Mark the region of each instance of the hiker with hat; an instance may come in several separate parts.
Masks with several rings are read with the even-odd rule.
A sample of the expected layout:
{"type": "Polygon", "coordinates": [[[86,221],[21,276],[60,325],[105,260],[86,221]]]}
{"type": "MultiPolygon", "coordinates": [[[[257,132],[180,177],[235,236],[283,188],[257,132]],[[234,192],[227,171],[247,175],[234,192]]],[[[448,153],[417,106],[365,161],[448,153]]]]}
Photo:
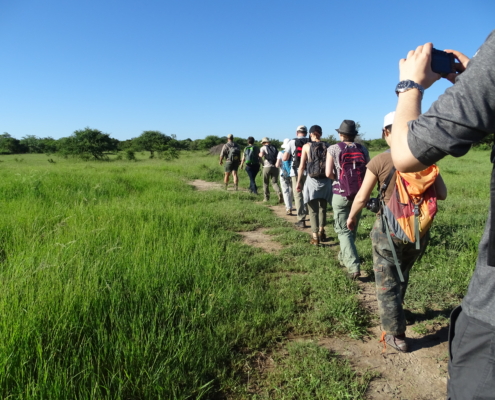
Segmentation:
{"type": "Polygon", "coordinates": [[[310,244],[317,245],[326,240],[325,230],[327,205],[332,202],[332,181],[326,175],[327,144],[321,141],[322,129],[319,125],[313,125],[310,129],[310,134],[311,142],[306,143],[302,149],[302,153],[296,190],[303,193],[304,202],[308,207],[311,225],[312,235],[310,244]],[[305,180],[304,184],[301,182],[305,180]]]}
{"type": "MultiPolygon", "coordinates": [[[[428,228],[423,234],[418,243],[410,242],[390,233],[390,227],[384,225],[393,223],[393,217],[384,208],[397,193],[394,189],[397,176],[389,149],[372,159],[367,165],[367,169],[362,185],[353,202],[347,221],[348,230],[354,231],[357,224],[358,215],[365,206],[378,214],[371,232],[371,237],[373,252],[373,265],[376,287],[376,292],[382,331],[382,342],[402,352],[408,352],[408,347],[406,340],[406,320],[403,308],[403,303],[409,280],[409,273],[412,267],[426,248],[428,240],[428,228]],[[371,203],[367,206],[371,194],[377,183],[380,190],[379,197],[372,200],[379,201],[377,208],[371,203]]],[[[428,202],[430,210],[437,200],[444,200],[447,196],[447,189],[437,167],[435,166],[430,184],[434,189],[434,194],[437,198],[421,199],[428,202]]],[[[395,111],[385,115],[383,126],[382,137],[390,146],[395,111]]],[[[426,187],[426,179],[421,182],[422,187],[426,187]]]]}
{"type": "Polygon", "coordinates": [[[282,150],[278,153],[276,166],[280,171],[280,183],[281,187],[287,215],[292,215],[292,204],[293,194],[292,183],[290,178],[291,164],[291,160],[283,161],[283,156],[286,151],[287,145],[291,139],[286,138],[281,146],[282,150]]]}
{"type": "Polygon", "coordinates": [[[242,170],[244,168],[244,164],[246,165],[245,170],[249,177],[250,181],[249,192],[253,194],[258,195],[256,182],[256,177],[259,172],[260,168],[260,160],[259,156],[260,150],[257,146],[254,145],[254,139],[251,135],[247,140],[247,146],[244,150],[240,166],[242,170]]]}
{"type": "Polygon", "coordinates": [[[261,140],[262,146],[259,155],[260,158],[264,158],[263,169],[264,202],[269,201],[270,196],[269,187],[270,180],[272,185],[272,186],[278,197],[279,203],[283,203],[283,196],[278,184],[279,169],[276,167],[278,150],[277,152],[276,147],[270,144],[270,140],[266,137],[261,140]]]}
{"type": "MultiPolygon", "coordinates": [[[[307,127],[303,125],[301,125],[296,128],[296,137],[288,142],[282,161],[291,161],[292,165],[290,176],[293,188],[295,189],[298,181],[298,169],[300,164],[302,153],[302,149],[305,144],[309,142],[307,127]]],[[[294,189],[294,199],[297,215],[297,221],[295,225],[300,228],[306,228],[305,219],[306,219],[307,211],[304,201],[302,191],[298,192],[294,189]]],[[[306,177],[306,173],[305,171],[300,181],[301,185],[304,186],[306,177]]]]}
{"type": "Polygon", "coordinates": [[[353,200],[360,187],[366,171],[366,165],[369,161],[369,154],[367,149],[360,144],[354,142],[358,134],[355,122],[351,120],[344,120],[336,131],[339,133],[340,142],[329,147],[328,152],[326,170],[326,175],[333,180],[333,194],[332,205],[334,216],[334,228],[339,238],[340,248],[338,256],[340,264],[346,267],[350,278],[354,280],[360,275],[360,261],[355,244],[360,212],[356,217],[356,227],[354,231],[348,230],[347,221],[353,200]]]}
{"type": "Polygon", "coordinates": [[[227,190],[230,176],[231,174],[233,175],[234,185],[236,192],[238,189],[238,173],[237,173],[240,163],[240,149],[238,145],[233,142],[234,138],[232,134],[227,134],[227,143],[223,146],[220,154],[219,163],[221,165],[223,165],[223,159],[227,159],[226,160],[224,168],[225,173],[224,178],[225,189],[227,190]]]}

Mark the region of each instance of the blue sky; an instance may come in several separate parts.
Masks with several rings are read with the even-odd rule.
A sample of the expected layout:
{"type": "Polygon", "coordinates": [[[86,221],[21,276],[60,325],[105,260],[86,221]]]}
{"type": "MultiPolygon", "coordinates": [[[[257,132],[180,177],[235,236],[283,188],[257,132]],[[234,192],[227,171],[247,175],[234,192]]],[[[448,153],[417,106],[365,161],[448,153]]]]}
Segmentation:
{"type": "MultiPolygon", "coordinates": [[[[396,106],[395,86],[398,81],[398,60],[418,45],[431,40],[438,49],[453,48],[472,56],[495,26],[495,2],[478,0],[468,2],[455,0],[444,2],[389,0],[335,2],[329,1],[229,0],[134,1],[124,0],[0,0],[0,45],[3,55],[0,65],[0,132],[7,132],[19,139],[27,135],[63,137],[87,126],[103,131],[120,140],[136,137],[144,130],[158,130],[181,139],[198,139],[208,135],[263,136],[280,139],[293,136],[297,125],[322,125],[324,136],[334,132],[344,118],[360,121],[366,140],[380,136],[383,116],[396,106]]],[[[450,84],[442,80],[426,92],[423,104],[424,111],[450,84]]]]}

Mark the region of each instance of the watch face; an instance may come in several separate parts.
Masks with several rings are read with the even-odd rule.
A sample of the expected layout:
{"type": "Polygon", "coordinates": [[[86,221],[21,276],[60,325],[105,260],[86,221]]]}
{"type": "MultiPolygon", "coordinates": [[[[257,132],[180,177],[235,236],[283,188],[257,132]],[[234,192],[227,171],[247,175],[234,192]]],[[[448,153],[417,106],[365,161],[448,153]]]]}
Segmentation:
{"type": "Polygon", "coordinates": [[[421,94],[423,94],[424,90],[422,86],[418,84],[411,80],[400,81],[399,83],[396,87],[396,94],[401,93],[409,90],[415,88],[419,90],[421,94]]]}
{"type": "Polygon", "coordinates": [[[397,91],[401,92],[405,90],[405,89],[409,89],[413,87],[415,87],[411,85],[412,81],[408,80],[405,81],[402,81],[397,85],[396,90],[397,91]]]}

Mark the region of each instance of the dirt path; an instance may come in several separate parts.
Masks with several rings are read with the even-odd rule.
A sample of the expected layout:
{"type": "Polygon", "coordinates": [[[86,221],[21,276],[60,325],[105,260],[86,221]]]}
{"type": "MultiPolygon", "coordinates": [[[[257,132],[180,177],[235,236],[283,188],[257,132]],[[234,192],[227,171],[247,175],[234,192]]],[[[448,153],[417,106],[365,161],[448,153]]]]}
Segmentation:
{"type": "MultiPolygon", "coordinates": [[[[383,352],[383,345],[378,342],[381,333],[377,311],[377,305],[375,293],[375,284],[366,276],[362,276],[358,283],[360,287],[359,301],[375,317],[366,337],[361,340],[356,340],[346,337],[321,338],[318,342],[321,346],[346,357],[357,370],[369,369],[380,374],[380,378],[374,379],[371,383],[366,394],[368,400],[445,400],[446,393],[448,349],[447,344],[447,325],[436,325],[425,335],[415,333],[409,325],[406,332],[410,349],[410,353],[401,353],[390,347],[383,352]]],[[[270,240],[270,236],[266,234],[264,228],[256,231],[241,233],[245,238],[247,244],[261,248],[266,251],[277,252],[282,246],[278,243],[270,240]]],[[[279,217],[291,222],[296,222],[296,216],[287,216],[283,205],[267,206],[279,217]]],[[[223,188],[221,184],[196,180],[192,184],[200,190],[219,189],[223,188]]],[[[330,239],[321,246],[332,248],[338,248],[333,229],[327,226],[327,235],[330,239]]],[[[301,229],[294,228],[308,233],[308,242],[310,235],[310,228],[301,229]]],[[[296,338],[292,340],[307,340],[307,338],[296,338]]]]}

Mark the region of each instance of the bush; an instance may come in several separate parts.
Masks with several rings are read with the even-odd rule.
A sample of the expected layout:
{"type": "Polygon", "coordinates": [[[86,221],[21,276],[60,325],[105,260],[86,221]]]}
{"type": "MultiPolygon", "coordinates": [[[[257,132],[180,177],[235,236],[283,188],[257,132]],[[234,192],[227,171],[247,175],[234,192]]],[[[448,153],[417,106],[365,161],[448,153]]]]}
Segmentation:
{"type": "Polygon", "coordinates": [[[129,149],[128,148],[125,152],[125,156],[127,160],[132,161],[136,161],[135,152],[133,150],[129,149]]]}

